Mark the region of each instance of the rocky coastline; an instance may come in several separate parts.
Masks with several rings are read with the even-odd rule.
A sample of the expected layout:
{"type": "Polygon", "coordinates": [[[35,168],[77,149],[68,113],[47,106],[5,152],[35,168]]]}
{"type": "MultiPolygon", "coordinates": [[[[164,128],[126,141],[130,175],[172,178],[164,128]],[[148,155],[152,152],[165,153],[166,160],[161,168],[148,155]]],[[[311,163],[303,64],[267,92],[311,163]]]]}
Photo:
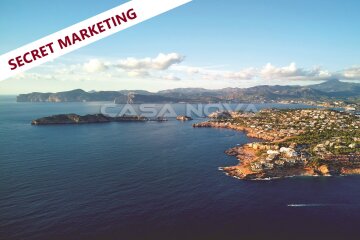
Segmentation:
{"type": "Polygon", "coordinates": [[[323,168],[317,168],[301,166],[289,166],[285,169],[286,168],[278,169],[274,169],[265,171],[255,172],[251,170],[250,165],[253,161],[258,159],[257,155],[257,151],[250,147],[246,145],[241,147],[236,147],[225,151],[228,155],[237,157],[240,163],[236,166],[226,167],[221,168],[227,175],[241,179],[250,180],[268,180],[282,178],[298,176],[330,176],[329,172],[323,168]],[[236,153],[234,156],[234,151],[236,153]]]}
{"type": "MultiPolygon", "coordinates": [[[[299,176],[334,176],[360,174],[360,158],[359,145],[354,144],[353,152],[338,154],[327,153],[327,154],[320,153],[315,151],[318,146],[322,144],[322,139],[317,139],[318,143],[314,149],[312,145],[299,144],[291,141],[298,136],[307,132],[300,130],[293,134],[284,135],[274,129],[268,128],[267,131],[259,131],[259,127],[249,126],[242,124],[235,120],[239,117],[249,117],[250,123],[253,116],[248,114],[241,116],[231,116],[227,119],[220,119],[216,118],[209,121],[193,124],[193,128],[222,128],[245,132],[248,137],[256,138],[265,141],[261,142],[250,143],[232,148],[225,151],[226,154],[236,157],[239,161],[238,165],[234,166],[218,168],[228,175],[239,179],[248,180],[265,180],[299,176]]],[[[356,122],[356,130],[358,127],[358,122],[356,122]]],[[[355,141],[360,141],[356,137],[355,141]]]]}
{"type": "Polygon", "coordinates": [[[222,122],[210,121],[206,121],[208,122],[204,122],[193,124],[194,129],[195,128],[218,128],[229,129],[237,131],[241,131],[245,132],[248,137],[262,139],[260,140],[273,141],[277,139],[273,137],[266,135],[262,135],[255,132],[252,128],[243,126],[235,125],[232,124],[228,122],[222,122]]]}

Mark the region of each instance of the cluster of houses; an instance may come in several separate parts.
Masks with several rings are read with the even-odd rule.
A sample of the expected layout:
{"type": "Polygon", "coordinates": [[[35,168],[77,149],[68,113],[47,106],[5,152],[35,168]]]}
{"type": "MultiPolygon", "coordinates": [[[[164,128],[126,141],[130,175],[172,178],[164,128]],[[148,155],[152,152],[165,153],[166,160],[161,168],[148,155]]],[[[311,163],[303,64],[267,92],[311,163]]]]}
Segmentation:
{"type": "Polygon", "coordinates": [[[259,114],[255,115],[253,113],[243,114],[238,118],[233,120],[233,125],[239,125],[246,126],[252,129],[252,136],[255,137],[267,136],[267,139],[278,140],[302,134],[306,132],[329,131],[327,130],[336,131],[355,131],[360,129],[360,119],[351,114],[342,112],[318,109],[309,109],[285,111],[270,109],[264,109],[266,110],[261,110],[259,114]]]}
{"type": "Polygon", "coordinates": [[[208,117],[222,119],[217,123],[236,129],[246,129],[249,136],[263,139],[270,141],[267,143],[251,143],[247,145],[261,154],[256,161],[251,162],[250,166],[252,171],[259,171],[297,165],[305,165],[309,162],[311,157],[310,153],[318,156],[322,159],[327,159],[332,154],[334,157],[334,152],[339,153],[347,152],[348,159],[358,159],[360,163],[360,137],[358,137],[360,128],[360,119],[355,115],[350,113],[331,110],[317,109],[275,110],[277,109],[264,109],[257,113],[223,112],[217,112],[208,117]],[[296,136],[309,136],[310,141],[312,137],[320,137],[322,133],[325,137],[329,133],[338,133],[339,137],[335,137],[328,139],[315,139],[318,144],[310,149],[304,145],[299,147],[294,143],[287,146],[279,143],[296,136]],[[356,136],[349,140],[349,136],[356,136]]]}
{"type": "Polygon", "coordinates": [[[350,112],[356,111],[360,109],[360,105],[357,103],[348,103],[343,101],[337,100],[339,101],[321,101],[303,100],[284,100],[279,102],[279,103],[286,104],[303,104],[308,105],[319,106],[329,108],[342,108],[350,112]]]}
{"type": "Polygon", "coordinates": [[[323,157],[329,155],[333,154],[333,151],[337,149],[345,149],[351,150],[360,148],[360,138],[358,137],[352,137],[349,143],[349,139],[345,139],[344,137],[334,137],[330,139],[318,144],[313,148],[313,152],[318,155],[323,157]]]}
{"type": "Polygon", "coordinates": [[[264,143],[251,143],[247,145],[255,150],[258,150],[263,152],[259,157],[258,161],[251,162],[250,166],[252,171],[258,172],[256,171],[270,170],[276,168],[281,168],[285,166],[293,166],[297,164],[301,164],[303,165],[307,163],[310,156],[307,152],[303,151],[298,147],[294,144],[292,144],[288,147],[279,147],[279,145],[264,143]]]}

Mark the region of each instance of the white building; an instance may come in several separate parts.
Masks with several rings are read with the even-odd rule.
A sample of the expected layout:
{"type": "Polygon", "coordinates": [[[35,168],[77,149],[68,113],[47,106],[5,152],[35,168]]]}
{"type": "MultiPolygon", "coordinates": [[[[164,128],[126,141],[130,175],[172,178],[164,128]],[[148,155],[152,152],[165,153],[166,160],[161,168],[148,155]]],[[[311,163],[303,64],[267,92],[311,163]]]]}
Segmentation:
{"type": "Polygon", "coordinates": [[[290,158],[291,157],[296,157],[298,156],[297,152],[293,149],[291,148],[281,147],[280,150],[280,152],[285,154],[286,156],[290,158]]]}

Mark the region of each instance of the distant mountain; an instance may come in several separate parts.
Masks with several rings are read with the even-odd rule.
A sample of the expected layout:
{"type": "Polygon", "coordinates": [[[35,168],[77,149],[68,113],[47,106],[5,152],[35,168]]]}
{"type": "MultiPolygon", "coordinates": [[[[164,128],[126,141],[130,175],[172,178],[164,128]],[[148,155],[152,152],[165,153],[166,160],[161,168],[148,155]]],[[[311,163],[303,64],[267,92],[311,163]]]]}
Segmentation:
{"type": "Polygon", "coordinates": [[[144,90],[121,90],[119,91],[121,94],[128,95],[130,93],[136,94],[147,95],[151,95],[155,94],[144,90]]]}
{"type": "Polygon", "coordinates": [[[175,88],[177,89],[163,90],[158,92],[158,94],[171,94],[175,93],[180,94],[189,94],[200,93],[212,91],[202,88],[175,88]]]}
{"type": "Polygon", "coordinates": [[[360,84],[356,83],[342,82],[338,80],[332,80],[319,84],[310,86],[311,89],[322,91],[335,96],[339,95],[346,96],[350,96],[359,95],[360,91],[360,84]]]}
{"type": "Polygon", "coordinates": [[[75,90],[55,93],[40,93],[36,92],[28,94],[20,94],[17,98],[17,102],[78,102],[99,101],[113,101],[117,97],[121,96],[122,94],[118,92],[114,91],[87,92],[80,89],[75,90]]]}
{"type": "MultiPolygon", "coordinates": [[[[149,103],[160,103],[158,104],[165,103],[174,103],[178,102],[178,99],[164,96],[159,95],[155,94],[150,95],[150,94],[145,95],[141,94],[133,94],[133,97],[131,98],[132,102],[136,104],[149,103]]],[[[119,104],[126,104],[128,101],[128,97],[126,96],[121,96],[114,99],[114,103],[119,104]]]]}
{"type": "Polygon", "coordinates": [[[227,88],[216,90],[211,90],[200,88],[184,88],[165,90],[154,93],[142,90],[103,91],[94,91],[88,92],[78,89],[70,91],[54,93],[38,93],[22,94],[17,97],[17,102],[80,102],[103,101],[109,101],[117,103],[127,103],[130,97],[133,103],[173,103],[182,102],[197,103],[220,102],[263,102],[287,100],[337,100],[360,99],[360,84],[343,82],[337,80],[333,80],[318,84],[307,86],[281,86],[277,85],[273,86],[266,85],[247,88],[227,88]]]}

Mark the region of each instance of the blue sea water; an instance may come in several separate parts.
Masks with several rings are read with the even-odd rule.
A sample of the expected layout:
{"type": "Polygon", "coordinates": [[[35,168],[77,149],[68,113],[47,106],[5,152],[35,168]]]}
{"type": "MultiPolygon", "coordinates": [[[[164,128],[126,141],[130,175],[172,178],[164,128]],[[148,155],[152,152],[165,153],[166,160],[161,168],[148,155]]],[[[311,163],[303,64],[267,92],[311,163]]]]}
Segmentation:
{"type": "Polygon", "coordinates": [[[83,114],[99,112],[101,103],[16,103],[14,97],[0,97],[0,239],[32,239],[36,240],[67,239],[230,239],[283,238],[332,239],[340,236],[344,239],[359,239],[360,201],[360,176],[343,177],[293,178],[270,181],[242,181],[227,176],[217,168],[237,164],[237,160],[224,154],[225,149],[256,140],[247,138],[243,133],[221,129],[193,129],[190,122],[170,121],[166,122],[91,124],[87,125],[45,126],[31,126],[30,121],[35,118],[62,113],[74,113],[83,114]]]}

